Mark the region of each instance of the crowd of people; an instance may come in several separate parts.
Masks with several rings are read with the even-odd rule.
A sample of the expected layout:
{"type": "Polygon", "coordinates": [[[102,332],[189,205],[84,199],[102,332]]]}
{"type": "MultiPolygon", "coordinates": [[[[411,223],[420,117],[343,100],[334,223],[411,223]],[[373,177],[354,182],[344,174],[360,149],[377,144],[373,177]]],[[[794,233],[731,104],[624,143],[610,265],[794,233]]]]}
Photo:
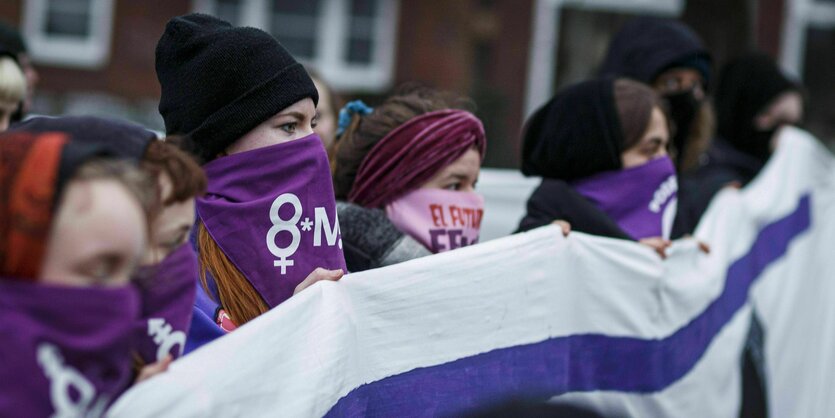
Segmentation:
{"type": "MultiPolygon", "coordinates": [[[[274,37],[256,28],[237,27],[209,15],[191,14],[170,19],[156,47],[156,71],[161,88],[159,111],[165,123],[165,138],[130,122],[91,116],[27,116],[37,78],[19,34],[5,27],[0,36],[0,142],[0,311],[5,317],[0,329],[6,340],[0,347],[0,416],[96,416],[130,386],[164,372],[173,360],[231,332],[320,281],[338,281],[344,274],[385,266],[478,243],[485,203],[476,186],[489,141],[471,99],[419,85],[404,85],[374,107],[352,100],[338,111],[338,99],[319,75],[300,64],[274,37]]],[[[714,194],[726,187],[742,187],[756,176],[772,154],[777,129],[803,121],[804,92],[767,55],[752,53],[726,64],[715,78],[711,55],[691,28],[675,20],[640,18],[628,23],[613,39],[597,74],[560,90],[521,126],[521,173],[543,179],[529,199],[518,232],[556,223],[567,236],[573,231],[642,243],[664,257],[671,240],[691,235],[714,194]]],[[[765,405],[758,348],[762,343],[754,323],[742,367],[746,394],[742,416],[763,416],[765,405]]]]}

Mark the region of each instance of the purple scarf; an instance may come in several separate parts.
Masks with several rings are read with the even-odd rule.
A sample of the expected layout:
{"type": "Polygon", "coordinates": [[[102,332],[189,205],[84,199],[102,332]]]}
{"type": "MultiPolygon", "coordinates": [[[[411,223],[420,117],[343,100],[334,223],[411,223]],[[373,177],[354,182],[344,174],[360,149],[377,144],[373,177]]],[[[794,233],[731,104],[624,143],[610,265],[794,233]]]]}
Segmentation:
{"type": "Polygon", "coordinates": [[[190,244],[186,243],[170,254],[157,265],[143,268],[138,275],[140,292],[142,297],[142,316],[135,326],[136,349],[146,364],[160,361],[169,353],[176,358],[182,355],[190,325],[196,293],[197,269],[197,258],[190,244]]]}
{"type": "Polygon", "coordinates": [[[197,200],[198,214],[209,233],[232,263],[241,271],[270,307],[274,307],[291,297],[295,288],[317,267],[346,270],[327,155],[319,138],[314,134],[297,140],[219,158],[203,166],[209,179],[207,195],[197,200]]]}
{"type": "Polygon", "coordinates": [[[676,214],[678,185],[672,160],[668,157],[661,157],[640,166],[620,170],[604,172],[573,182],[571,186],[613,219],[630,236],[636,240],[652,237],[662,237],[669,240],[674,219],[676,214]]]}
{"type": "Polygon", "coordinates": [[[140,316],[139,296],[133,287],[108,288],[52,286],[0,279],[0,335],[4,336],[0,349],[0,416],[52,417],[100,416],[108,405],[129,386],[132,380],[132,325],[140,316]]]}

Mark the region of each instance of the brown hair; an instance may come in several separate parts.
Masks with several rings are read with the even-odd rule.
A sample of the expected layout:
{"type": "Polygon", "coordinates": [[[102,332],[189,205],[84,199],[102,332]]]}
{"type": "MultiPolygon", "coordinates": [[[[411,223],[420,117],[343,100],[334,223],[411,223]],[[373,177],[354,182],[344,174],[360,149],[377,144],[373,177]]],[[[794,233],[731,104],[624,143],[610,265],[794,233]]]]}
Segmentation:
{"type": "MultiPolygon", "coordinates": [[[[325,81],[325,80],[317,70],[311,67],[304,67],[313,81],[317,83],[321,86],[326,90],[327,103],[334,114],[334,118],[338,118],[338,114],[339,110],[338,103],[340,99],[336,94],[330,84],[325,81]]],[[[322,96],[320,93],[320,101],[322,96]]]]}
{"type": "Polygon", "coordinates": [[[362,116],[355,114],[346,130],[334,143],[329,150],[335,194],[337,199],[345,200],[352,189],[358,169],[368,152],[384,137],[390,132],[407,121],[419,115],[442,109],[459,109],[470,110],[474,107],[469,100],[449,93],[413,84],[400,87],[395,94],[387,99],[370,114],[362,116]]]}
{"type": "Polygon", "coordinates": [[[204,171],[200,166],[191,156],[172,144],[162,141],[155,140],[149,144],[141,163],[142,168],[150,173],[155,178],[164,173],[172,180],[172,192],[161,204],[166,205],[187,200],[204,194],[207,186],[207,181],[204,171]]]}
{"type": "Polygon", "coordinates": [[[691,126],[690,133],[688,137],[685,141],[684,149],[676,151],[681,154],[679,171],[687,171],[698,167],[700,156],[709,148],[715,129],[715,111],[710,101],[704,100],[699,107],[696,118],[691,126]]]}
{"type": "Polygon", "coordinates": [[[657,107],[665,112],[665,107],[656,92],[646,85],[636,81],[621,78],[616,80],[614,84],[614,97],[624,141],[623,150],[627,150],[637,144],[649,126],[653,109],[657,107]]]}
{"type": "Polygon", "coordinates": [[[212,295],[208,288],[207,273],[211,273],[217,287],[219,300],[217,301],[224,309],[234,323],[239,326],[268,311],[269,307],[260,295],[246,278],[221,250],[202,222],[198,222],[197,229],[197,243],[199,250],[200,281],[207,294],[212,295]]]}

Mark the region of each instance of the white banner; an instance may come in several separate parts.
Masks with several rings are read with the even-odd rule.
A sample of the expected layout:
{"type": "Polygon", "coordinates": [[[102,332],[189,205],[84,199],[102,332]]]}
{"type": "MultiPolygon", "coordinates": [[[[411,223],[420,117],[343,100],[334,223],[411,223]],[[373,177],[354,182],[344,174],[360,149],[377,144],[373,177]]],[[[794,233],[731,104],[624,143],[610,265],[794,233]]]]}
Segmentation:
{"type": "Polygon", "coordinates": [[[614,416],[736,417],[740,403],[740,357],[750,321],[749,289],[765,327],[770,405],[774,416],[824,417],[835,409],[835,397],[827,396],[835,377],[835,310],[832,275],[835,253],[835,168],[828,152],[804,132],[792,129],[782,132],[780,149],[758,179],[743,191],[725,190],[715,200],[696,234],[713,248],[709,256],[700,252],[693,240],[677,241],[664,262],[648,248],[634,243],[573,233],[566,239],[553,226],[389,267],[346,276],[339,282],[317,284],[254,321],[174,363],[169,372],[131,389],[110,411],[113,417],[290,416],[444,416],[519,396],[582,404],[614,416]]]}

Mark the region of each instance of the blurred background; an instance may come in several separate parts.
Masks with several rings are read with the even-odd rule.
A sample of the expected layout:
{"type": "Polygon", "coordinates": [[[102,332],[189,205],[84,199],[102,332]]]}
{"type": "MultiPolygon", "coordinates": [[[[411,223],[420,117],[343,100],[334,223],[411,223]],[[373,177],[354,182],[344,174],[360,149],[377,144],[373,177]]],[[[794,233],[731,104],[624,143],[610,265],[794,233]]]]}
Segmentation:
{"type": "Polygon", "coordinates": [[[773,55],[789,73],[801,80],[808,90],[807,128],[831,145],[835,139],[835,0],[282,0],[0,0],[0,19],[22,30],[39,75],[33,112],[44,114],[97,114],[124,117],[163,131],[162,119],[157,112],[159,89],[154,68],[154,48],[169,18],[195,11],[210,13],[236,24],[262,28],[276,36],[297,58],[317,69],[343,99],[363,98],[372,106],[399,84],[412,80],[472,97],[477,105],[477,114],[485,123],[490,144],[485,166],[517,168],[519,159],[519,131],[526,115],[550,98],[556,89],[594,74],[611,37],[625,21],[638,15],[650,15],[680,18],[694,28],[714,55],[714,71],[733,56],[756,48],[773,55]]]}

